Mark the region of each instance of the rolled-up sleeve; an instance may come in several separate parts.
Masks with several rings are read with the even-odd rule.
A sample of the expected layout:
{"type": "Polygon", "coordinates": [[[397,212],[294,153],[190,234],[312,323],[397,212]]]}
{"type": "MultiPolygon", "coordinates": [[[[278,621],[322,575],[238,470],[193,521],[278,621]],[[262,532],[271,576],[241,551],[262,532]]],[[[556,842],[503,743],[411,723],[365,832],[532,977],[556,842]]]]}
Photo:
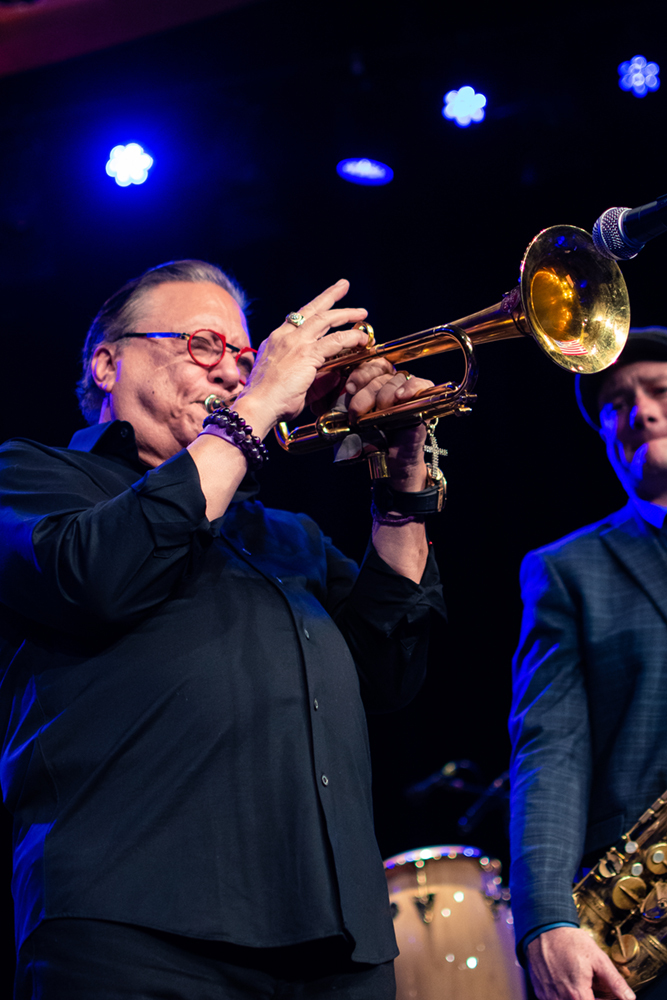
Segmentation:
{"type": "Polygon", "coordinates": [[[0,466],[0,600],[11,609],[42,624],[65,631],[81,632],[105,625],[129,625],[167,598],[197,554],[210,544],[210,529],[196,466],[187,452],[182,452],[112,498],[84,472],[59,458],[17,440],[3,449],[0,466]]]}
{"type": "Polygon", "coordinates": [[[416,695],[423,682],[426,670],[429,632],[433,615],[446,616],[437,565],[431,547],[423,575],[419,584],[397,573],[382,559],[370,543],[358,576],[346,600],[333,611],[334,620],[343,633],[357,665],[365,708],[372,712],[392,711],[404,706],[416,695]]]}

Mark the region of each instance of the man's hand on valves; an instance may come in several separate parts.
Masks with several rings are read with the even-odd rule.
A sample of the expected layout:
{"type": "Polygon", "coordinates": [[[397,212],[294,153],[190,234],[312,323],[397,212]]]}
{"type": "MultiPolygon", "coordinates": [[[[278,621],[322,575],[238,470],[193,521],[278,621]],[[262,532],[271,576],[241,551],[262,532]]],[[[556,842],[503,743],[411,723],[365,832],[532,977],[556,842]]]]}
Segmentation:
{"type": "Polygon", "coordinates": [[[243,402],[243,412],[253,412],[253,418],[250,422],[257,433],[263,436],[280,421],[294,419],[304,408],[307,394],[322,363],[344,350],[366,346],[368,334],[356,329],[338,330],[341,326],[357,323],[366,318],[367,310],[360,308],[334,308],[335,304],[347,293],[350,283],[343,279],[327,289],[298,311],[304,322],[297,326],[287,319],[260,345],[249,380],[237,398],[237,403],[243,402]]]}
{"type": "MultiPolygon", "coordinates": [[[[339,330],[340,326],[362,322],[368,314],[364,308],[334,308],[335,304],[347,294],[350,282],[342,278],[285,320],[260,346],[250,378],[237,399],[256,432],[262,436],[280,421],[294,419],[308,402],[315,412],[323,412],[325,400],[330,404],[332,391],[345,392],[345,400],[352,421],[374,409],[384,409],[409,400],[433,383],[396,370],[390,362],[381,358],[372,358],[347,374],[343,389],[338,373],[328,373],[318,379],[316,374],[323,363],[342,351],[366,346],[369,338],[365,332],[353,329],[339,330]]],[[[426,432],[422,424],[415,427],[392,432],[389,436],[389,461],[393,479],[405,489],[423,489],[425,477],[423,450],[426,432]]]]}

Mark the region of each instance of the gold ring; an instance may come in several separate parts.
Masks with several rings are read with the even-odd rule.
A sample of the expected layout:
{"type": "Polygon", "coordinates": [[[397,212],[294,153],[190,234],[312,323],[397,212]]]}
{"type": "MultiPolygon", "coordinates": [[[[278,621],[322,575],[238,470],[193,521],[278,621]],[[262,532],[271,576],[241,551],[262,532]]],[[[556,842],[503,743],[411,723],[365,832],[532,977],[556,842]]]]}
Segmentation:
{"type": "Polygon", "coordinates": [[[286,322],[290,323],[299,328],[305,321],[305,317],[301,313],[297,312],[290,312],[285,318],[286,322]]]}
{"type": "Polygon", "coordinates": [[[407,382],[408,381],[412,378],[412,374],[408,372],[403,370],[404,371],[397,371],[396,374],[400,374],[404,376],[407,382]]]}

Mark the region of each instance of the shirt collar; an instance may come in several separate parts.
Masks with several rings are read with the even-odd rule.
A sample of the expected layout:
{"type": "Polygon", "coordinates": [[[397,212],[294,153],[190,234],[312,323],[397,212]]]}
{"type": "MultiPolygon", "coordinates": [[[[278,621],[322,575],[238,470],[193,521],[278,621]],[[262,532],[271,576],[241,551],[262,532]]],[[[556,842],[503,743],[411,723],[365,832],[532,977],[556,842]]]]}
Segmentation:
{"type": "Polygon", "coordinates": [[[96,454],[108,457],[121,459],[140,471],[145,472],[147,468],[141,461],[138,454],[134,432],[132,425],[126,421],[116,420],[111,422],[99,423],[78,431],[74,434],[68,446],[69,449],[96,454]]]}
{"type": "MultiPolygon", "coordinates": [[[[140,460],[137,449],[134,430],[128,421],[115,420],[110,422],[96,424],[75,432],[67,449],[97,454],[115,459],[120,459],[144,474],[148,468],[140,460]]],[[[259,491],[259,485],[253,473],[248,471],[237,489],[232,501],[233,503],[240,502],[253,498],[259,491]]]]}
{"type": "Polygon", "coordinates": [[[631,501],[642,518],[650,524],[659,529],[663,527],[667,513],[667,508],[643,499],[632,496],[631,501]]]}

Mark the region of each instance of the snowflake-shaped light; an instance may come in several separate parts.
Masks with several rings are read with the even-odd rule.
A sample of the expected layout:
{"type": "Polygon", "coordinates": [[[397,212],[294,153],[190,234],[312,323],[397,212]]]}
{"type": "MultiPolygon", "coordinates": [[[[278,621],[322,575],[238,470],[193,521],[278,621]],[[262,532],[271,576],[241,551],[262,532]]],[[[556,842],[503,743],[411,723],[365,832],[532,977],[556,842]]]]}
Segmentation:
{"type": "Polygon", "coordinates": [[[631,90],[637,97],[643,97],[650,91],[656,91],[660,85],[658,63],[648,62],[644,56],[637,55],[629,61],[619,65],[618,70],[620,78],[619,85],[622,89],[627,91],[631,90]]]}
{"type": "Polygon", "coordinates": [[[106,171],[108,175],[113,177],[118,185],[125,187],[131,184],[141,184],[145,182],[149,170],[153,164],[153,158],[147,154],[138,143],[130,143],[126,145],[117,145],[111,150],[110,157],[106,165],[106,171]]]}
{"type": "Polygon", "coordinates": [[[394,178],[393,170],[387,165],[378,161],[365,158],[361,159],[348,159],[341,161],[337,164],[337,172],[340,177],[353,183],[372,186],[388,184],[394,178]]]}
{"type": "Polygon", "coordinates": [[[487,102],[486,97],[480,93],[476,93],[473,87],[465,86],[457,90],[453,90],[447,93],[444,98],[445,104],[442,110],[443,116],[456,122],[459,127],[467,127],[473,122],[481,122],[485,116],[484,108],[487,102]]]}

